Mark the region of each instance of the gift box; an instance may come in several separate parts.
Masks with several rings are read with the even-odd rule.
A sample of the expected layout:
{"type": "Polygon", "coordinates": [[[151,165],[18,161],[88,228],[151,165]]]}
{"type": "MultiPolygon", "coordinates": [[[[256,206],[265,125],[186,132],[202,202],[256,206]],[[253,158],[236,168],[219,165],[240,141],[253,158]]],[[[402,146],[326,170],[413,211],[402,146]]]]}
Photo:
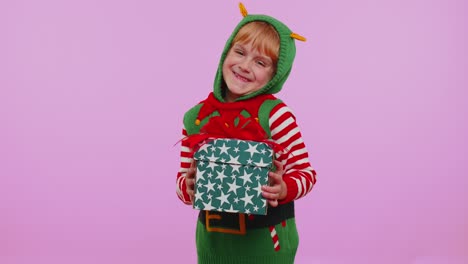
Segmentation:
{"type": "Polygon", "coordinates": [[[273,163],[273,150],[267,143],[233,139],[214,139],[204,143],[194,154],[194,158],[197,162],[197,168],[195,188],[195,199],[193,205],[194,209],[214,211],[266,215],[267,211],[267,200],[262,196],[261,186],[268,184],[268,172],[272,169],[273,163]]]}

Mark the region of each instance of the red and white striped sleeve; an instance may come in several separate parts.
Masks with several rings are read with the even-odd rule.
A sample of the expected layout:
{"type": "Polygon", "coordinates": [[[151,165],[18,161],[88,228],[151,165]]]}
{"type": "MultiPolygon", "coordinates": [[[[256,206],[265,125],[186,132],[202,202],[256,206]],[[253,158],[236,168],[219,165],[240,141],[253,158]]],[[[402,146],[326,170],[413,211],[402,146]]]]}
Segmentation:
{"type": "Polygon", "coordinates": [[[287,186],[287,195],[283,200],[279,201],[282,204],[301,198],[311,191],[316,181],[316,173],[309,161],[308,153],[295,118],[289,107],[287,107],[284,103],[280,103],[272,109],[269,119],[269,123],[271,132],[271,136],[273,140],[287,150],[276,158],[282,162],[284,170],[283,180],[284,180],[287,186]]]}
{"type": "MultiPolygon", "coordinates": [[[[186,173],[190,167],[192,161],[190,148],[187,146],[187,142],[185,141],[181,141],[181,155],[180,153],[181,163],[180,168],[178,174],[177,172],[176,188],[176,192],[180,200],[186,204],[192,204],[190,197],[187,193],[186,190],[186,184],[185,177],[186,173]]],[[[183,137],[187,136],[187,132],[184,128],[182,131],[183,137]]]]}

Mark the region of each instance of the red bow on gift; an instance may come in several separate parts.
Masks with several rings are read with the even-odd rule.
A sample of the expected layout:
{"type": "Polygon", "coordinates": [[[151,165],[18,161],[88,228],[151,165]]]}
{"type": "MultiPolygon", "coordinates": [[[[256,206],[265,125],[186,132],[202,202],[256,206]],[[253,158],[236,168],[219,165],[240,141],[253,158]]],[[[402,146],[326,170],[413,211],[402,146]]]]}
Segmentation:
{"type": "Polygon", "coordinates": [[[239,114],[237,125],[235,124],[234,120],[228,120],[220,116],[211,117],[207,124],[202,127],[199,134],[190,135],[182,140],[188,142],[188,146],[195,151],[208,140],[214,138],[231,138],[267,143],[276,153],[285,150],[282,146],[269,140],[267,134],[255,118],[251,117],[245,117],[239,114]]]}

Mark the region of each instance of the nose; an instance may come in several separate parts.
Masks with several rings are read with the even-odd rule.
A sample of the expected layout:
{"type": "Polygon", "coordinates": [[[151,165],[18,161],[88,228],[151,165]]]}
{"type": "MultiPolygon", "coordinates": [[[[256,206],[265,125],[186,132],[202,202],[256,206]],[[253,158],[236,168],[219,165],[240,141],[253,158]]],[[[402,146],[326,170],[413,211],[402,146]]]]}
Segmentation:
{"type": "Polygon", "coordinates": [[[239,67],[241,71],[246,72],[250,72],[250,61],[247,59],[242,60],[239,64],[239,67]]]}

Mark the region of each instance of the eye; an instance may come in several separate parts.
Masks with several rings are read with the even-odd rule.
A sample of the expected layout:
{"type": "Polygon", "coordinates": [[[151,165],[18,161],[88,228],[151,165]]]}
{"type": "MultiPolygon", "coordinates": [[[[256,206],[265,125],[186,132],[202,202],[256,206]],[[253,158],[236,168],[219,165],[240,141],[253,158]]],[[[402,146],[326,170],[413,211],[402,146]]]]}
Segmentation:
{"type": "Polygon", "coordinates": [[[234,50],[235,53],[240,55],[244,55],[244,54],[243,50],[237,49],[234,50]]]}
{"type": "Polygon", "coordinates": [[[266,65],[266,63],[264,61],[260,60],[258,60],[257,63],[259,66],[265,67],[266,65]]]}

